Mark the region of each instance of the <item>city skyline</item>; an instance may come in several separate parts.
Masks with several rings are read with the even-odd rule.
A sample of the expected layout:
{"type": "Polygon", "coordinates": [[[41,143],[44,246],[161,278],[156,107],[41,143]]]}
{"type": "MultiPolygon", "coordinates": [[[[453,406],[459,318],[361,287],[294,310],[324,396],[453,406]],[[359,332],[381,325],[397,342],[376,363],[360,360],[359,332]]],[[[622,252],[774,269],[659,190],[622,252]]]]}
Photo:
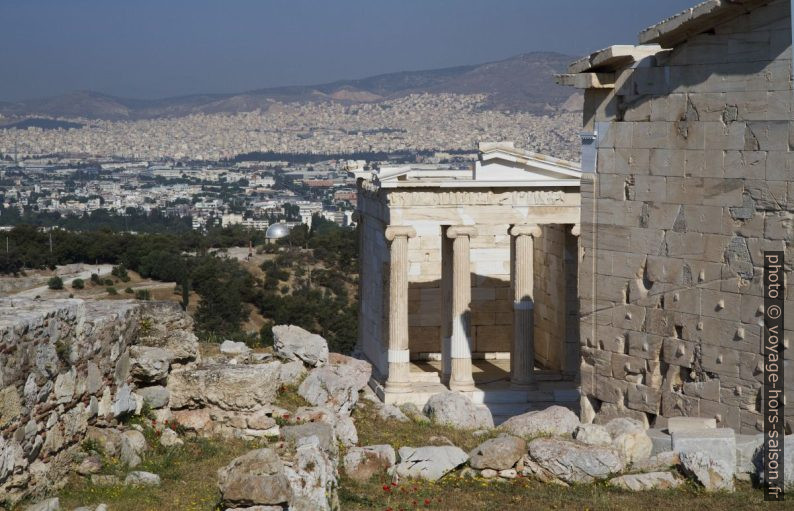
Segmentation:
{"type": "Polygon", "coordinates": [[[77,90],[89,90],[126,98],[152,99],[203,93],[235,93],[269,87],[314,84],[402,71],[443,68],[494,61],[533,51],[547,51],[573,55],[583,54],[615,42],[636,43],[636,34],[646,26],[690,6],[690,2],[682,0],[664,2],[612,0],[609,9],[594,9],[591,2],[573,0],[520,2],[515,0],[484,1],[375,3],[352,0],[331,4],[304,0],[287,3],[237,1],[223,6],[205,1],[173,1],[163,5],[147,1],[130,4],[81,0],[66,4],[44,0],[27,2],[9,1],[0,6],[0,17],[8,22],[0,36],[0,55],[6,69],[14,71],[0,85],[0,101],[17,101],[58,95],[77,90]],[[569,37],[554,37],[563,29],[569,37]]]}

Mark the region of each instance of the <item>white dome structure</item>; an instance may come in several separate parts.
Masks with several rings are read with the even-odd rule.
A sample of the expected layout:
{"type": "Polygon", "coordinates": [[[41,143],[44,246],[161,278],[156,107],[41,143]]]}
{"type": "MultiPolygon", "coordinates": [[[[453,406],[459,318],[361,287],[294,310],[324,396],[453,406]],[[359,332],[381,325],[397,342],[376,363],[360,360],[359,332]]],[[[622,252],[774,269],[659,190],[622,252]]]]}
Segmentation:
{"type": "Polygon", "coordinates": [[[290,233],[292,226],[284,223],[275,223],[267,227],[266,234],[266,238],[270,240],[274,240],[279,239],[286,237],[290,233]]]}

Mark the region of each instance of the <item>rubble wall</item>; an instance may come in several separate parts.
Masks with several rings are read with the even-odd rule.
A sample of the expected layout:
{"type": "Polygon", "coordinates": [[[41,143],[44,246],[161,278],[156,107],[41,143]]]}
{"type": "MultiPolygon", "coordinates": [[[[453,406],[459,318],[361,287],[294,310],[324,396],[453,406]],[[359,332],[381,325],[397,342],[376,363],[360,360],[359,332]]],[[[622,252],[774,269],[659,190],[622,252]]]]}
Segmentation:
{"type": "Polygon", "coordinates": [[[140,412],[144,400],[136,391],[153,384],[163,385],[170,368],[182,361],[195,359],[197,346],[190,318],[183,313],[177,304],[166,302],[102,301],[92,302],[73,299],[49,300],[1,299],[0,304],[0,504],[11,503],[40,490],[56,488],[62,483],[72,463],[72,456],[92,426],[111,427],[126,415],[140,412]]]}
{"type": "MultiPolygon", "coordinates": [[[[580,267],[580,333],[583,406],[598,421],[629,413],[663,427],[670,416],[714,417],[720,425],[747,433],[761,429],[761,398],[762,250],[785,250],[787,259],[786,276],[791,277],[794,200],[794,124],[792,120],[791,17],[789,0],[777,0],[721,24],[657,56],[654,62],[618,73],[615,89],[590,89],[585,116],[586,128],[598,130],[597,174],[586,174],[582,182],[582,257],[580,267]]],[[[794,308],[790,293],[786,298],[786,339],[791,339],[794,308]]],[[[794,365],[790,368],[786,354],[786,387],[794,392],[794,365]]]]}

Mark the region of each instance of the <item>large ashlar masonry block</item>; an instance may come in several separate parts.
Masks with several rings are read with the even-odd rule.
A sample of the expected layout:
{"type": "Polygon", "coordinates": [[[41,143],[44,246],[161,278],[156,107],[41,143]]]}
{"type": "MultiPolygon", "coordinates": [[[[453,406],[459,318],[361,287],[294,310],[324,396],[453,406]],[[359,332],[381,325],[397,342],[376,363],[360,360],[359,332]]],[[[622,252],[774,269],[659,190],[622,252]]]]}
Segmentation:
{"type": "Polygon", "coordinates": [[[629,238],[630,228],[617,226],[598,225],[598,237],[597,242],[599,250],[608,250],[622,252],[630,252],[629,238]]]}
{"type": "Polygon", "coordinates": [[[653,334],[661,336],[672,336],[676,335],[676,316],[675,312],[658,308],[652,308],[647,310],[644,330],[650,334],[653,334]]]}
{"type": "Polygon", "coordinates": [[[599,400],[609,403],[623,403],[627,388],[628,383],[624,381],[619,381],[611,378],[600,376],[595,376],[596,387],[594,395],[599,400]]]}
{"type": "Polygon", "coordinates": [[[625,250],[635,254],[641,254],[658,255],[663,247],[663,243],[665,231],[661,229],[647,228],[631,228],[629,231],[629,250],[625,250]]]}
{"type": "Polygon", "coordinates": [[[740,410],[741,432],[744,433],[753,433],[763,429],[763,418],[760,413],[747,410],[740,410]]]}
{"type": "Polygon", "coordinates": [[[765,151],[784,151],[789,149],[789,120],[770,120],[768,121],[756,121],[747,123],[748,138],[753,137],[752,143],[757,143],[758,150],[765,151]]]}
{"type": "Polygon", "coordinates": [[[696,343],[695,343],[671,337],[666,337],[663,342],[662,360],[667,363],[673,365],[688,368],[692,367],[694,359],[696,343]]]}
{"type": "Polygon", "coordinates": [[[661,414],[666,417],[689,416],[695,416],[699,415],[699,399],[682,395],[678,393],[664,390],[662,393],[662,405],[661,414]]]}
{"type": "Polygon", "coordinates": [[[683,267],[683,260],[681,259],[649,255],[647,259],[647,275],[650,280],[654,282],[671,283],[676,284],[681,282],[683,267]]]}
{"type": "Polygon", "coordinates": [[[612,353],[604,350],[586,347],[582,347],[581,350],[583,360],[594,368],[595,374],[598,376],[611,377],[612,373],[611,359],[612,353]]]}
{"type": "Polygon", "coordinates": [[[626,332],[622,329],[604,325],[603,326],[599,326],[596,332],[596,345],[599,349],[614,353],[625,353],[626,339],[626,332]]]}
{"type": "Polygon", "coordinates": [[[652,175],[667,176],[684,176],[684,171],[685,167],[684,163],[685,151],[676,149],[655,149],[650,149],[650,171],[652,175]]]}
{"type": "Polygon", "coordinates": [[[734,150],[738,151],[758,149],[758,147],[748,146],[752,141],[746,141],[746,135],[749,137],[746,123],[736,121],[726,125],[721,122],[717,122],[705,123],[705,138],[704,147],[717,148],[721,148],[724,150],[734,150]]]}
{"type": "Polygon", "coordinates": [[[596,298],[617,303],[625,303],[627,299],[628,279],[614,277],[607,275],[596,275],[596,298]]]}
{"type": "MultiPolygon", "coordinates": [[[[762,386],[760,382],[752,380],[748,381],[744,379],[734,378],[724,376],[720,378],[720,398],[719,400],[722,404],[744,410],[758,411],[761,407],[761,396],[760,394],[762,386]]],[[[747,362],[754,363],[753,359],[747,362]]]]}
{"type": "Polygon", "coordinates": [[[687,107],[686,94],[669,94],[662,96],[656,97],[650,101],[650,107],[651,111],[650,116],[650,121],[678,121],[685,115],[687,107]]]}
{"type": "Polygon", "coordinates": [[[650,175],[650,149],[636,148],[631,148],[619,148],[615,150],[614,157],[614,173],[619,174],[630,174],[635,176],[646,175],[650,175]]]}
{"type": "Polygon", "coordinates": [[[742,323],[753,324],[759,325],[763,323],[763,298],[758,296],[745,295],[741,295],[741,299],[740,314],[739,318],[742,323]]]}
{"type": "Polygon", "coordinates": [[[704,198],[703,177],[669,177],[666,181],[665,196],[665,200],[672,205],[676,206],[686,204],[702,204],[704,198]]]}
{"type": "Polygon", "coordinates": [[[791,241],[794,237],[794,214],[787,212],[782,212],[780,213],[767,215],[766,218],[764,230],[764,238],[772,240],[786,240],[791,241]]]}
{"type": "Polygon", "coordinates": [[[633,184],[629,181],[627,194],[630,196],[628,198],[638,201],[657,202],[663,202],[666,200],[667,186],[667,178],[663,176],[639,175],[635,175],[633,179],[633,184]]]}
{"type": "Polygon", "coordinates": [[[646,224],[659,228],[666,229],[672,229],[680,212],[680,206],[677,204],[670,204],[654,202],[645,207],[647,221],[646,224]]]}
{"type": "MultiPolygon", "coordinates": [[[[650,105],[648,101],[641,99],[625,104],[625,109],[623,117],[624,121],[635,122],[645,122],[650,120],[650,105]]],[[[616,90],[617,95],[621,95],[621,90],[616,90]]]]}
{"type": "Polygon", "coordinates": [[[637,305],[631,304],[630,305],[616,306],[613,310],[613,326],[618,329],[641,331],[645,323],[646,313],[646,308],[637,305]]]}
{"type": "Polygon", "coordinates": [[[696,287],[688,287],[665,293],[664,298],[665,310],[674,311],[686,312],[694,314],[700,314],[701,300],[700,296],[701,290],[696,287]]]}
{"type": "Polygon", "coordinates": [[[743,182],[739,179],[730,179],[704,178],[702,183],[703,205],[712,205],[725,207],[728,206],[742,206],[744,201],[743,194],[743,182]]]}
{"type": "Polygon", "coordinates": [[[744,326],[741,326],[736,319],[727,320],[701,316],[699,319],[699,327],[697,340],[702,343],[714,346],[721,346],[730,347],[737,349],[736,343],[744,333],[744,326]]]}
{"type": "Polygon", "coordinates": [[[705,382],[684,382],[682,391],[686,395],[708,400],[715,401],[719,401],[720,397],[720,381],[717,379],[713,379],[705,382]]]}
{"type": "Polygon", "coordinates": [[[735,320],[739,317],[741,299],[739,295],[703,289],[701,293],[701,313],[706,316],[717,318],[735,320]]]}
{"type": "Polygon", "coordinates": [[[636,357],[651,360],[658,360],[660,356],[664,338],[658,335],[648,334],[640,332],[627,332],[628,354],[636,357]]]}
{"type": "Polygon", "coordinates": [[[758,179],[763,179],[766,173],[767,155],[766,151],[750,150],[729,150],[724,152],[723,165],[723,171],[722,175],[727,178],[758,179]]]}
{"type": "Polygon", "coordinates": [[[646,360],[638,357],[617,353],[613,353],[611,357],[611,371],[613,377],[622,380],[637,382],[642,381],[642,376],[646,370],[646,360]]]}
{"type": "Polygon", "coordinates": [[[767,155],[766,164],[766,179],[773,181],[791,181],[791,177],[794,173],[794,152],[774,151],[769,151],[767,155]]]}
{"type": "Polygon", "coordinates": [[[708,345],[704,344],[702,347],[702,366],[704,370],[721,375],[736,377],[740,375],[739,368],[740,359],[739,352],[719,346],[708,345]]]}
{"type": "MultiPolygon", "coordinates": [[[[702,234],[695,232],[676,232],[671,230],[666,232],[665,236],[666,250],[667,255],[674,258],[683,257],[702,257],[705,249],[705,242],[702,234]]],[[[677,210],[680,211],[680,206],[676,206],[677,210]]]]}
{"type": "Polygon", "coordinates": [[[686,230],[704,233],[717,234],[726,234],[732,231],[732,219],[727,208],[723,208],[718,206],[692,205],[683,205],[683,212],[685,220],[686,230]]]}
{"type": "MultiPolygon", "coordinates": [[[[606,199],[625,200],[625,196],[626,180],[625,176],[617,174],[604,174],[600,176],[599,185],[600,199],[606,199]]],[[[599,200],[599,214],[602,209],[602,202],[599,200]]]]}
{"type": "Polygon", "coordinates": [[[711,457],[725,462],[730,467],[735,467],[736,463],[736,451],[735,434],[733,430],[728,428],[710,429],[686,430],[678,431],[672,433],[672,438],[673,450],[680,453],[687,452],[703,451],[708,453],[711,457]]]}
{"type": "Polygon", "coordinates": [[[654,414],[658,414],[661,404],[661,391],[641,384],[629,384],[627,390],[627,401],[628,407],[632,409],[654,414]]]}
{"type": "Polygon", "coordinates": [[[667,422],[667,430],[669,434],[685,431],[708,429],[717,429],[716,419],[704,417],[670,417],[667,422]]]}

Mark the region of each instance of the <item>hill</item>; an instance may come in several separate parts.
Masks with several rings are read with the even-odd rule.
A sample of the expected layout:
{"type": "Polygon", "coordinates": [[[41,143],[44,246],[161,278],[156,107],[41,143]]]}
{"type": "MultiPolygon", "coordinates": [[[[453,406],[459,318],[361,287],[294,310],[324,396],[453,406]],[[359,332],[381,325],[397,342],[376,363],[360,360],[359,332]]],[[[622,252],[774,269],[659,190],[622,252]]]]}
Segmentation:
{"type": "Polygon", "coordinates": [[[523,111],[539,114],[579,110],[582,102],[578,93],[554,83],[553,75],[564,70],[573,57],[556,53],[534,52],[484,64],[429,70],[396,72],[359,79],[338,81],[319,85],[274,87],[233,94],[200,94],[152,100],[122,98],[91,91],[79,91],[53,97],[15,102],[0,102],[0,115],[16,118],[34,116],[73,118],[79,117],[114,120],[176,117],[200,113],[235,113],[269,108],[274,102],[336,101],[346,103],[374,102],[417,93],[487,94],[486,109],[523,111]]]}

